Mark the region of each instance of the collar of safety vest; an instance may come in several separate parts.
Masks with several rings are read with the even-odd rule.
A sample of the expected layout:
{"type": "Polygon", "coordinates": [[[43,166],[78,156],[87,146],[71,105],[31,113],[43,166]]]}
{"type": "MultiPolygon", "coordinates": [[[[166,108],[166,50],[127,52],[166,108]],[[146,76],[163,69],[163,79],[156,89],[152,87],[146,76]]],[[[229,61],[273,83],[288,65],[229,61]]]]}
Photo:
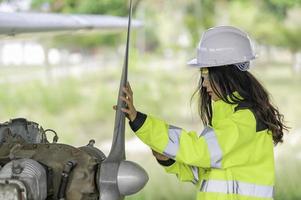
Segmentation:
{"type": "MultiPolygon", "coordinates": [[[[222,100],[218,100],[216,101],[212,101],[212,122],[214,125],[214,121],[226,118],[230,116],[234,113],[234,110],[237,105],[238,104],[229,104],[225,102],[222,100]]],[[[243,99],[239,94],[239,93],[235,91],[235,92],[232,93],[237,97],[243,99]]],[[[228,98],[230,101],[229,97],[228,95],[228,98]]]]}
{"type": "Polygon", "coordinates": [[[214,125],[214,121],[227,118],[228,117],[232,115],[234,111],[235,105],[232,105],[225,102],[221,100],[216,101],[212,102],[212,122],[214,125]]]}

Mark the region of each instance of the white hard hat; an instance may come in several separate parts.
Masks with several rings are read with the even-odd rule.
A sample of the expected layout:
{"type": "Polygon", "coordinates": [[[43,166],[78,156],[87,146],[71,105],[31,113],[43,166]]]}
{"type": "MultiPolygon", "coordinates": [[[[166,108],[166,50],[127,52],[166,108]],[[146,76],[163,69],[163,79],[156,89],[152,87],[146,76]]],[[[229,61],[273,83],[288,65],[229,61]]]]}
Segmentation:
{"type": "Polygon", "coordinates": [[[249,63],[249,61],[255,59],[255,53],[252,46],[251,41],[248,35],[244,32],[237,28],[230,26],[218,26],[209,29],[203,33],[201,40],[197,49],[197,57],[191,60],[188,64],[199,68],[208,67],[219,66],[233,64],[249,63]]]}

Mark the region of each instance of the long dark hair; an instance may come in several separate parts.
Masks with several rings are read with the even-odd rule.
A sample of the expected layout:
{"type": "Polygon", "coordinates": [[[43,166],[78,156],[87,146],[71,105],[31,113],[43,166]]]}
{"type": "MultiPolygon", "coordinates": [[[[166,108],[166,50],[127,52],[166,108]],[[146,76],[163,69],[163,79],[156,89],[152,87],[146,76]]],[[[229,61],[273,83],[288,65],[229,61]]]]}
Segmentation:
{"type": "MultiPolygon", "coordinates": [[[[284,118],[277,108],[271,104],[268,92],[266,90],[254,76],[249,71],[241,71],[234,65],[226,65],[228,66],[210,67],[208,68],[209,74],[209,81],[214,92],[220,99],[229,104],[238,104],[242,102],[249,104],[257,119],[264,123],[268,129],[272,132],[273,140],[275,145],[280,142],[283,142],[283,132],[288,130],[288,128],[284,123],[284,118]],[[235,95],[236,91],[239,95],[235,95]]],[[[207,94],[206,88],[202,87],[203,79],[201,76],[197,90],[193,93],[192,98],[197,94],[199,94],[198,108],[199,114],[204,125],[211,125],[212,117],[212,112],[211,97],[207,94]]]]}

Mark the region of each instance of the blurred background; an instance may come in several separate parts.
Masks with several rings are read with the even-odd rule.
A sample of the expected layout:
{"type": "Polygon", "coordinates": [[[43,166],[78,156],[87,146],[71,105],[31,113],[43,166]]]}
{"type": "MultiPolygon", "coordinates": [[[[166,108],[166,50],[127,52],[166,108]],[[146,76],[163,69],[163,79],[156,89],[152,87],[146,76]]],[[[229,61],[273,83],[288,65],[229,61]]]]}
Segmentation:
{"type": "MultiPolygon", "coordinates": [[[[200,74],[198,70],[187,67],[186,62],[195,56],[197,44],[204,30],[215,25],[235,25],[248,32],[253,39],[258,58],[252,65],[251,71],[263,84],[271,94],[271,99],[284,115],[290,130],[284,137],[284,143],[275,146],[275,154],[277,173],[276,200],[301,200],[301,182],[299,178],[301,163],[301,106],[301,38],[301,0],[173,0],[134,0],[134,18],[143,21],[144,27],[133,30],[130,50],[129,79],[134,93],[137,110],[156,116],[187,130],[202,130],[202,123],[198,116],[196,99],[190,101],[191,96],[196,88],[200,74]]],[[[119,84],[124,57],[126,37],[126,31],[104,31],[34,34],[30,34],[13,37],[0,36],[0,121],[4,122],[12,118],[21,117],[37,122],[44,127],[56,130],[59,135],[59,142],[79,146],[86,145],[91,138],[96,139],[96,145],[107,154],[110,148],[113,131],[115,112],[111,107],[116,104],[119,84]]],[[[150,180],[144,189],[138,194],[125,198],[129,200],[147,200],[194,199],[197,191],[191,183],[179,183],[175,176],[166,174],[153,158],[149,149],[135,138],[131,130],[127,126],[126,143],[127,158],[136,162],[143,166],[149,174],[150,180]]],[[[120,0],[1,0],[0,5],[0,12],[36,11],[43,12],[101,14],[127,16],[128,1],[120,0]]]]}

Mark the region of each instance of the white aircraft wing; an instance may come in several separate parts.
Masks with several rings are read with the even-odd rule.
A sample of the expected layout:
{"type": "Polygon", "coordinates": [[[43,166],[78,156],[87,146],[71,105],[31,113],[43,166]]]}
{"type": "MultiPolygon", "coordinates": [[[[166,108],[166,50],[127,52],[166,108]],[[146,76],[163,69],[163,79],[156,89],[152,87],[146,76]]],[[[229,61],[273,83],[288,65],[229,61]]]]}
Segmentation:
{"type": "MultiPolygon", "coordinates": [[[[128,19],[126,18],[113,16],[99,15],[64,14],[42,13],[8,13],[0,12],[0,35],[14,35],[22,33],[42,32],[59,31],[66,31],[92,29],[103,29],[107,30],[116,29],[123,29],[127,28],[128,19]]],[[[133,19],[132,24],[133,27],[138,27],[143,26],[141,22],[133,19]]]]}

